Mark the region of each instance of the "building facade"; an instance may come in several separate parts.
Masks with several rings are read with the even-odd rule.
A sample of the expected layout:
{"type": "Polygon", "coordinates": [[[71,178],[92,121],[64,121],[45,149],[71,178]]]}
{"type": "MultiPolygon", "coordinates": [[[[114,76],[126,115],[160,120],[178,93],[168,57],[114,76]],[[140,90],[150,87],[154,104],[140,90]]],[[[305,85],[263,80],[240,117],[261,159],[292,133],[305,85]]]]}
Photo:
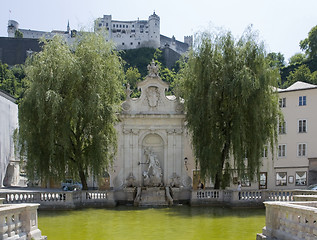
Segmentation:
{"type": "Polygon", "coordinates": [[[274,161],[273,172],[275,181],[272,185],[278,188],[300,188],[317,183],[317,143],[316,139],[317,133],[317,116],[316,112],[317,94],[317,85],[314,85],[302,82],[296,82],[288,88],[279,90],[280,106],[284,116],[284,120],[280,120],[279,125],[279,143],[278,143],[276,160],[274,161]]]}
{"type": "Polygon", "coordinates": [[[19,161],[16,157],[14,151],[14,144],[13,135],[15,130],[18,126],[18,106],[15,102],[14,98],[4,92],[0,90],[0,152],[0,183],[1,187],[5,185],[6,186],[11,186],[18,185],[20,180],[20,172],[19,161]]]}

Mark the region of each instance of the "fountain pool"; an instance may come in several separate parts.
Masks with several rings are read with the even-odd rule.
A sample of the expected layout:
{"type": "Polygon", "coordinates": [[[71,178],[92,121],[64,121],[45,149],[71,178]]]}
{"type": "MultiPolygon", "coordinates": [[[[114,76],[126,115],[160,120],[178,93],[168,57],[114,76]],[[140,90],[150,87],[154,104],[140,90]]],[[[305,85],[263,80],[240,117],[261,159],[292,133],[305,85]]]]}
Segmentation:
{"type": "Polygon", "coordinates": [[[149,239],[154,240],[202,240],[206,239],[219,240],[234,240],[238,239],[249,240],[256,240],[256,233],[260,233],[265,225],[265,209],[236,209],[205,207],[195,207],[181,206],[183,207],[161,208],[145,208],[119,207],[107,209],[87,209],[68,211],[39,211],[39,227],[43,235],[47,236],[49,240],[101,240],[105,239],[118,240],[145,240],[149,239]]]}

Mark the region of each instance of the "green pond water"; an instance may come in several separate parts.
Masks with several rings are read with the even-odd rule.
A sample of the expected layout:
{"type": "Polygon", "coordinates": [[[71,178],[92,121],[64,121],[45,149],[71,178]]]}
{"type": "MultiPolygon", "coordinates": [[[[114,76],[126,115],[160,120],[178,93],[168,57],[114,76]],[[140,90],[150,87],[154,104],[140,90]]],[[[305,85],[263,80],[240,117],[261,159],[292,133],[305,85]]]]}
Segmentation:
{"type": "Polygon", "coordinates": [[[265,209],[237,209],[181,206],[183,207],[161,208],[145,208],[119,207],[108,209],[88,209],[69,211],[39,211],[39,227],[43,235],[48,236],[48,240],[101,240],[105,239],[110,240],[163,240],[167,239],[178,240],[202,240],[206,239],[225,240],[256,240],[256,233],[260,233],[265,225],[265,209]]]}

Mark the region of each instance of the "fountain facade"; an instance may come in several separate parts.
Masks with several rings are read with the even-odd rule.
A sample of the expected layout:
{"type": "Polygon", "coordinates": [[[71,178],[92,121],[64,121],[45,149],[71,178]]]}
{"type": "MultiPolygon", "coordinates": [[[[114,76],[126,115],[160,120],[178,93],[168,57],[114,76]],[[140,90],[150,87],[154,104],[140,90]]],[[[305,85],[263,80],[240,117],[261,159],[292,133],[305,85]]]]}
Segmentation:
{"type": "Polygon", "coordinates": [[[167,186],[189,188],[193,185],[190,172],[186,170],[184,163],[184,159],[193,159],[191,151],[185,152],[190,149],[189,138],[186,133],[184,124],[185,118],[184,109],[182,101],[174,96],[166,96],[165,93],[168,88],[168,84],[162,81],[158,74],[158,67],[153,61],[148,67],[149,73],[145,80],[139,83],[138,87],[141,91],[141,97],[134,99],[130,97],[131,92],[128,85],[126,92],[128,98],[122,105],[122,112],[120,115],[120,123],[117,125],[119,149],[117,156],[114,162],[114,167],[111,173],[111,186],[116,190],[132,187],[151,187],[165,187],[167,186]]]}

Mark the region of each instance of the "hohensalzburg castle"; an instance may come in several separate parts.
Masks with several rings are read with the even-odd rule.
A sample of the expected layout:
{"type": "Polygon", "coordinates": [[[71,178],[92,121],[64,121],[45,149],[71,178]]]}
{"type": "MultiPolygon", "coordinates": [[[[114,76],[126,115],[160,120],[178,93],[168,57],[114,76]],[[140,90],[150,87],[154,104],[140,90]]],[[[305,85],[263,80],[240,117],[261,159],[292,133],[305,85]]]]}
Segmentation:
{"type": "MultiPolygon", "coordinates": [[[[168,48],[179,54],[185,53],[192,44],[193,38],[192,36],[184,36],[184,42],[177,41],[174,36],[170,38],[160,34],[160,18],[155,12],[146,20],[123,21],[113,20],[111,15],[104,15],[103,18],[99,18],[95,20],[95,31],[105,29],[109,32],[107,38],[110,39],[116,43],[117,49],[121,50],[132,49],[143,47],[158,48],[168,48]]],[[[56,35],[62,35],[67,41],[71,41],[71,38],[76,34],[72,34],[77,30],[71,30],[68,23],[66,31],[55,30],[48,32],[26,29],[20,29],[18,22],[9,19],[8,26],[8,37],[14,38],[17,30],[18,30],[23,34],[23,38],[33,38],[37,39],[43,36],[48,39],[50,39],[56,35]]]]}

